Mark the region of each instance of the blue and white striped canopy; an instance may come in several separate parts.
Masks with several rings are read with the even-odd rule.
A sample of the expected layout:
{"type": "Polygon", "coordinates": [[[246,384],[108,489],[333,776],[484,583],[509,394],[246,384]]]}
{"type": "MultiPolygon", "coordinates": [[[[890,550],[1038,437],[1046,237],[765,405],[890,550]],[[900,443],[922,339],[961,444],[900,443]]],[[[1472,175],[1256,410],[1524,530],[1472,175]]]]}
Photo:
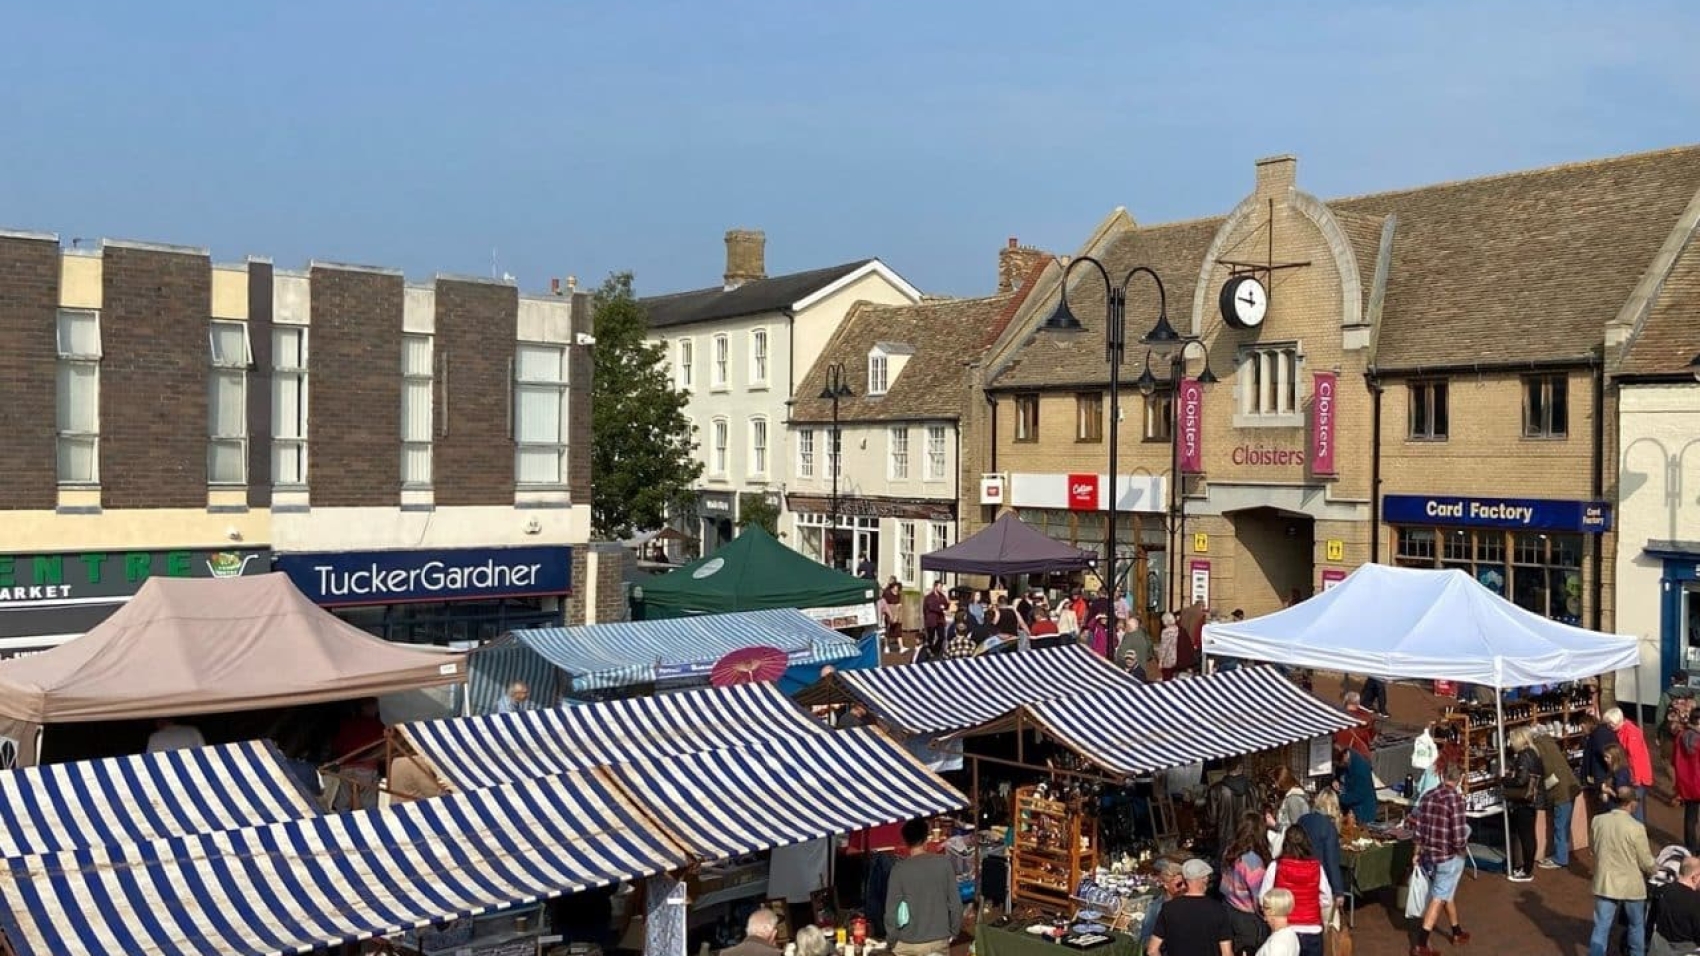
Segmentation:
{"type": "Polygon", "coordinates": [[[1112,774],[1130,776],[1278,747],[1356,726],[1357,720],[1299,688],[1272,667],[1242,667],[1214,675],[1052,699],[1024,705],[1023,712],[1059,742],[1112,774]]]}
{"type": "Polygon", "coordinates": [[[714,664],[730,652],[754,646],[774,647],[787,653],[791,664],[823,664],[854,657],[858,652],[857,642],[817,622],[795,609],[772,609],[656,620],[514,631],[512,636],[572,677],[574,690],[595,690],[663,680],[707,677],[714,664]]]}
{"type": "Polygon", "coordinates": [[[296,953],[488,911],[677,868],[687,856],[596,774],[582,774],[362,811],[224,831],[22,857],[0,862],[0,925],[17,956],[75,953],[128,954],[265,954],[296,953]]]}
{"type": "Polygon", "coordinates": [[[11,857],[186,834],[202,833],[248,825],[316,816],[318,810],[284,767],[277,750],[266,741],[249,742],[0,771],[0,857],[11,857]]]}
{"type": "Polygon", "coordinates": [[[753,684],[726,688],[706,688],[564,708],[535,710],[402,724],[397,730],[416,752],[429,760],[448,789],[467,790],[605,765],[742,745],[778,738],[827,734],[828,730],[795,705],[772,684],[753,684]]]}
{"type": "Polygon", "coordinates": [[[943,733],[983,724],[1031,702],[1141,686],[1137,681],[1082,645],[1066,645],[1047,649],[989,655],[897,667],[838,672],[833,678],[887,723],[909,734],[943,733]]]}
{"type": "Polygon", "coordinates": [[[609,766],[605,771],[698,858],[709,861],[964,807],[968,800],[876,728],[861,728],[818,735],[775,739],[744,747],[682,754],[665,759],[609,766]]]}

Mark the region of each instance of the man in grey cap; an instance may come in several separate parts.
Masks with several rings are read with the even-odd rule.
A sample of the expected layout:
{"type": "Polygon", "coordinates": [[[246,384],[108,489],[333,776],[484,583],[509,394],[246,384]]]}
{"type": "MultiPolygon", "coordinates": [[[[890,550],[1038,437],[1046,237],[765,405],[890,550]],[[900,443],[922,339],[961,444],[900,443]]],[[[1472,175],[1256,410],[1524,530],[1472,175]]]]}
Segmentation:
{"type": "Polygon", "coordinates": [[[1194,858],[1186,861],[1181,868],[1181,877],[1184,882],[1184,894],[1166,903],[1158,915],[1151,937],[1146,944],[1146,956],[1232,956],[1232,928],[1229,916],[1223,904],[1206,896],[1213,868],[1203,860],[1194,858]]]}

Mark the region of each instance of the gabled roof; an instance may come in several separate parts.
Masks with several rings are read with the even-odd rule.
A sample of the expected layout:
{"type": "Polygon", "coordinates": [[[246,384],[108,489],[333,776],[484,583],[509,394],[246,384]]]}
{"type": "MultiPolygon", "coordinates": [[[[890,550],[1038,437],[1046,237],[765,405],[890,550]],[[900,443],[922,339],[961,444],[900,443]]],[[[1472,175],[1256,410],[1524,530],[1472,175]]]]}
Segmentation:
{"type": "Polygon", "coordinates": [[[907,306],[889,306],[858,302],[799,384],[791,414],[791,422],[830,422],[832,405],[819,397],[825,386],[826,370],[832,363],[843,363],[854,396],[840,401],[840,421],[874,421],[958,420],[968,391],[963,364],[979,355],[988,329],[1005,316],[1007,306],[1020,292],[973,299],[929,300],[907,306]],[[867,356],[875,346],[901,344],[914,350],[900,374],[890,380],[885,395],[867,395],[867,356]]]}
{"type": "MultiPolygon", "coordinates": [[[[1700,187],[1700,146],[1690,146],[1328,202],[1336,213],[1398,216],[1375,364],[1383,370],[1585,358],[1599,351],[1606,326],[1625,304],[1700,187]]],[[[1358,263],[1367,278],[1374,263],[1358,263]]]]}
{"type": "Polygon", "coordinates": [[[1663,284],[1648,313],[1628,343],[1621,361],[1613,373],[1620,378],[1677,378],[1691,381],[1692,371],[1688,364],[1700,354],[1700,237],[1691,237],[1663,284]]]}
{"type": "Polygon", "coordinates": [[[880,272],[918,297],[919,293],[877,259],[864,259],[853,262],[747,282],[729,291],[720,286],[640,299],[648,314],[649,327],[653,329],[767,313],[803,306],[812,297],[861,272],[880,272]]]}

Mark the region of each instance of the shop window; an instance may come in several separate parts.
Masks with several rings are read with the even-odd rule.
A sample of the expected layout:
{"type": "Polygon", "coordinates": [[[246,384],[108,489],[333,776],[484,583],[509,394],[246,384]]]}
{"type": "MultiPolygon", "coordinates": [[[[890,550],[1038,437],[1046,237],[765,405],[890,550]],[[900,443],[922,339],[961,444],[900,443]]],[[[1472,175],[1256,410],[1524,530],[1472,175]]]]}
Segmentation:
{"type": "Polygon", "coordinates": [[[1395,552],[1396,564],[1409,567],[1431,567],[1435,566],[1436,550],[1436,534],[1433,529],[1423,528],[1399,528],[1396,533],[1397,538],[1395,552]]]}
{"type": "Polygon", "coordinates": [[[728,386],[729,378],[730,350],[728,335],[723,334],[714,335],[713,343],[714,353],[711,386],[717,389],[723,389],[728,386]]]}
{"type": "Polygon", "coordinates": [[[1039,396],[1035,394],[1016,395],[1014,399],[1015,419],[1015,442],[1034,442],[1038,441],[1039,421],[1039,396]]]}
{"type": "Polygon", "coordinates": [[[1247,416],[1276,416],[1297,414],[1299,410],[1299,354],[1296,344],[1248,349],[1241,353],[1239,375],[1240,413],[1247,416]]]}
{"type": "Polygon", "coordinates": [[[1448,406],[1448,389],[1446,381],[1422,381],[1410,383],[1410,407],[1408,437],[1412,440],[1432,441],[1445,440],[1448,436],[1449,417],[1448,406]]]}
{"type": "Polygon", "coordinates": [[[211,358],[211,370],[209,380],[209,402],[208,482],[215,484],[242,484],[246,482],[247,442],[246,388],[251,358],[247,322],[214,321],[210,323],[208,335],[211,358]]]}
{"type": "Polygon", "coordinates": [[[1467,565],[1473,560],[1473,540],[1470,532],[1460,529],[1455,529],[1443,534],[1442,560],[1449,565],[1467,565]]]}
{"type": "Polygon", "coordinates": [[[1568,415],[1567,378],[1561,374],[1527,376],[1523,378],[1523,435],[1532,438],[1561,438],[1567,435],[1568,415]]]}
{"type": "Polygon", "coordinates": [[[680,390],[690,390],[694,384],[694,340],[687,338],[681,338],[677,344],[677,360],[675,369],[677,385],[680,390]]]}
{"type": "Polygon", "coordinates": [[[1144,398],[1144,440],[1166,442],[1170,441],[1173,433],[1173,394],[1169,392],[1158,392],[1144,398]]]}
{"type": "Polygon", "coordinates": [[[56,423],[57,437],[57,473],[60,484],[91,484],[98,483],[99,373],[102,350],[98,311],[60,310],[57,315],[56,423]]]}
{"type": "Polygon", "coordinates": [[[516,444],[516,481],[522,485],[560,485],[563,480],[563,466],[566,450],[563,409],[566,391],[566,350],[562,345],[519,344],[516,354],[513,437],[516,444]]]}
{"type": "Polygon", "coordinates": [[[929,425],[926,430],[927,438],[925,480],[942,480],[945,476],[947,454],[946,447],[947,434],[946,427],[942,425],[929,425]]]}
{"type": "Polygon", "coordinates": [[[712,442],[709,472],[712,477],[723,478],[727,477],[728,459],[729,423],[724,419],[715,419],[712,423],[712,442]]]}
{"type": "Polygon", "coordinates": [[[1103,441],[1104,417],[1103,397],[1100,392],[1076,393],[1076,442],[1094,443],[1103,441]]]}
{"type": "Polygon", "coordinates": [[[280,326],[273,327],[272,414],[272,481],[278,485],[304,485],[307,480],[307,328],[303,326],[280,326]]]}
{"type": "Polygon", "coordinates": [[[813,478],[815,474],[815,429],[804,428],[797,432],[798,446],[798,478],[813,478]]]}
{"type": "Polygon", "coordinates": [[[768,421],[760,417],[750,419],[751,463],[750,475],[765,478],[768,474],[768,421]]]}
{"type": "Polygon", "coordinates": [[[756,329],[751,332],[750,387],[766,387],[769,383],[769,338],[767,329],[756,329]]]}
{"type": "Polygon", "coordinates": [[[894,480],[906,480],[909,475],[909,453],[908,430],[904,425],[890,428],[888,434],[889,456],[888,477],[894,480]]]}
{"type": "Polygon", "coordinates": [[[402,446],[402,482],[404,486],[422,487],[430,485],[432,480],[433,392],[433,339],[427,335],[408,334],[402,336],[402,405],[401,424],[402,446]]]}

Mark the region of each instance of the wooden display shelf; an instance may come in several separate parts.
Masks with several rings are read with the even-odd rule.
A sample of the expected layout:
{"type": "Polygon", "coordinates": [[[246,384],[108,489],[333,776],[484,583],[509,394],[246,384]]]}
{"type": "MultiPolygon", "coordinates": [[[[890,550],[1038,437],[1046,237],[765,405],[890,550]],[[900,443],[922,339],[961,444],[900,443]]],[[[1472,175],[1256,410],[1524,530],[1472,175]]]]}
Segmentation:
{"type": "Polygon", "coordinates": [[[1098,861],[1096,820],[1079,807],[1064,802],[1038,797],[1031,786],[1016,789],[1012,804],[1014,836],[1011,852],[1011,894],[1014,899],[1052,906],[1067,906],[1072,894],[1086,876],[1094,872],[1098,861]]]}
{"type": "MultiPolygon", "coordinates": [[[[1496,747],[1497,713],[1489,708],[1472,708],[1468,710],[1448,713],[1441,722],[1457,732],[1457,745],[1462,748],[1467,772],[1460,786],[1463,793],[1499,786],[1499,777],[1491,776],[1471,782],[1471,776],[1479,768],[1490,766],[1500,758],[1502,769],[1506,764],[1503,758],[1505,741],[1498,741],[1496,747]],[[1473,717],[1496,718],[1477,726],[1473,724],[1473,717]]],[[[1508,736],[1511,729],[1558,721],[1569,723],[1584,715],[1594,712],[1597,700],[1597,688],[1590,688],[1589,698],[1585,701],[1566,698],[1561,706],[1506,718],[1503,724],[1508,736]]],[[[1574,731],[1554,736],[1560,742],[1579,739],[1585,736],[1584,732],[1574,731]]],[[[1512,706],[1521,708],[1529,705],[1520,703],[1512,706]]]]}

